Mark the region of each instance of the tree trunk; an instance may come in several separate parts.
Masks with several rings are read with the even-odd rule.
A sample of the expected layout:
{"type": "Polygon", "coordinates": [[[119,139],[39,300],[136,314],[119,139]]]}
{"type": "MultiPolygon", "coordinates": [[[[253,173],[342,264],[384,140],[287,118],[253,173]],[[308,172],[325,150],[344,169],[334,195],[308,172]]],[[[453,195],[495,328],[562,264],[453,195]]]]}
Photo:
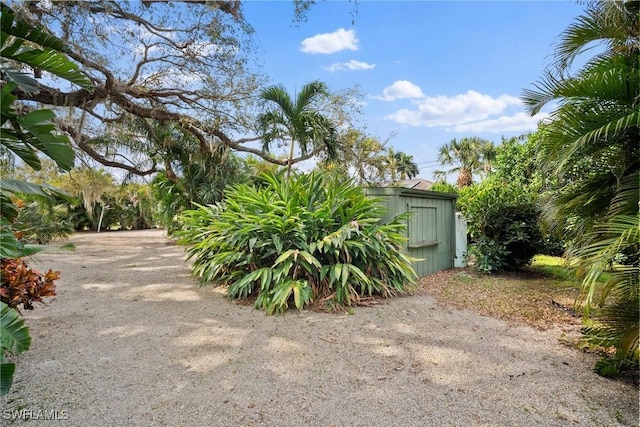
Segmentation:
{"type": "Polygon", "coordinates": [[[293,138],[292,137],[291,143],[289,157],[287,163],[287,173],[286,177],[287,181],[289,181],[291,172],[292,163],[294,152],[294,145],[295,143],[293,138]]]}
{"type": "Polygon", "coordinates": [[[457,179],[457,183],[458,188],[461,188],[469,186],[473,184],[472,174],[470,170],[466,169],[461,169],[461,170],[457,179]]]}

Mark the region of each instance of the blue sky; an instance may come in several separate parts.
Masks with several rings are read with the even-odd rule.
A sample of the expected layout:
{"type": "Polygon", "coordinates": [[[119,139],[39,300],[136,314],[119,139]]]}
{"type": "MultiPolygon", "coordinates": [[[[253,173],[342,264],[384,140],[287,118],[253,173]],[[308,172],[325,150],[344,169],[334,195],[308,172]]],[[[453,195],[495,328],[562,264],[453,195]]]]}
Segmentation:
{"type": "Polygon", "coordinates": [[[515,136],[535,129],[535,123],[545,115],[534,118],[526,117],[519,99],[521,92],[539,79],[553,52],[553,43],[561,33],[584,9],[574,2],[546,1],[450,1],[446,2],[426,1],[359,1],[355,6],[353,2],[319,2],[308,12],[308,22],[293,24],[293,4],[287,1],[247,1],[244,6],[245,17],[254,27],[261,71],[268,76],[270,84],[284,84],[291,93],[306,83],[315,80],[325,81],[332,91],[358,86],[365,95],[362,121],[368,133],[383,140],[394,134],[389,143],[394,149],[413,155],[421,170],[420,177],[431,180],[433,170],[437,168],[437,148],[455,137],[480,136],[499,143],[502,136],[515,136]]]}

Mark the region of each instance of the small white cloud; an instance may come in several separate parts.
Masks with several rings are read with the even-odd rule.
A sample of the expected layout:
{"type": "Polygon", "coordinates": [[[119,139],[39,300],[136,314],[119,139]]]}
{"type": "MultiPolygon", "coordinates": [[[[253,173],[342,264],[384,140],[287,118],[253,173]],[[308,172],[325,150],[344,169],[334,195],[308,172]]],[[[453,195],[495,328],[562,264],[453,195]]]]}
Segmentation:
{"type": "Polygon", "coordinates": [[[530,116],[522,111],[511,116],[502,116],[496,119],[489,119],[476,122],[457,125],[447,130],[450,131],[464,133],[478,133],[489,132],[498,133],[535,131],[540,121],[550,116],[546,113],[541,113],[534,116],[530,116]]]}
{"type": "Polygon", "coordinates": [[[428,97],[416,101],[416,109],[402,109],[385,117],[385,119],[393,120],[399,123],[414,126],[441,127],[452,127],[488,119],[489,117],[502,113],[511,106],[522,106],[521,101],[516,97],[508,95],[502,95],[496,98],[470,90],[468,92],[451,97],[445,96],[428,97]]]}
{"type": "Polygon", "coordinates": [[[385,101],[392,101],[397,99],[414,98],[422,98],[424,95],[421,88],[413,83],[409,81],[405,80],[398,80],[383,90],[383,96],[372,96],[371,98],[384,100],[385,101]]]}
{"type": "Polygon", "coordinates": [[[349,62],[343,63],[334,63],[329,66],[324,68],[332,72],[339,71],[348,71],[367,70],[375,68],[376,65],[354,60],[350,60],[349,62]]]}
{"type": "Polygon", "coordinates": [[[358,50],[358,40],[353,29],[347,30],[341,28],[332,33],[326,33],[318,34],[312,37],[304,39],[301,44],[301,49],[303,53],[318,54],[329,54],[344,50],[358,50]]]}

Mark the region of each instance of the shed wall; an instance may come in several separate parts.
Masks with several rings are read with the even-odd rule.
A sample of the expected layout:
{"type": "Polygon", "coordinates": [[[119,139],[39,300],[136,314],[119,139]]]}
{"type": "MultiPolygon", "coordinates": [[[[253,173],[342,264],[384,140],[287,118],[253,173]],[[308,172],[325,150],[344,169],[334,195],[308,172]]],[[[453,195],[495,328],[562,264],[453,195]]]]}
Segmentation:
{"type": "Polygon", "coordinates": [[[388,213],[381,221],[388,222],[394,217],[405,212],[412,212],[413,214],[409,220],[406,233],[407,241],[405,248],[410,256],[419,260],[413,263],[415,270],[420,277],[453,267],[455,255],[455,208],[456,196],[426,191],[384,187],[385,188],[365,188],[366,193],[371,196],[380,198],[388,213]]]}

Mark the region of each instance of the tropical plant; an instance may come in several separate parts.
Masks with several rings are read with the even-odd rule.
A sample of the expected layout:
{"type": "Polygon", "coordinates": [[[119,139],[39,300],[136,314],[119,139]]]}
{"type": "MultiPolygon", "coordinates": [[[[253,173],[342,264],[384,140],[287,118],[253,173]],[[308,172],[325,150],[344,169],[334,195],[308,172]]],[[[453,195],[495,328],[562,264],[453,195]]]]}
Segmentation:
{"type": "Polygon", "coordinates": [[[616,349],[616,356],[610,360],[605,359],[597,365],[602,374],[611,374],[626,363],[638,363],[639,318],[638,301],[638,276],[640,272],[640,244],[637,238],[640,188],[640,146],[638,137],[640,130],[640,37],[638,22],[640,3],[635,1],[588,3],[585,12],[563,32],[556,49],[552,65],[533,89],[524,91],[523,99],[532,115],[550,103],[558,103],[557,109],[551,113],[538,147],[546,168],[545,172],[557,178],[557,190],[552,193],[545,207],[547,220],[557,229],[563,231],[569,246],[567,255],[580,264],[586,308],[585,316],[589,315],[596,300],[598,279],[609,273],[603,296],[597,303],[603,307],[585,330],[587,340],[610,345],[616,349]],[[587,60],[577,72],[571,69],[575,59],[596,45],[603,50],[587,60]]]}
{"type": "Polygon", "coordinates": [[[454,185],[447,182],[443,180],[440,180],[433,183],[429,190],[431,191],[449,193],[454,194],[458,194],[460,191],[460,189],[454,185]]]}
{"type": "MultiPolygon", "coordinates": [[[[53,124],[54,112],[47,110],[30,108],[25,105],[16,108],[17,93],[34,94],[40,90],[35,79],[20,69],[23,65],[35,70],[45,71],[62,78],[90,93],[93,87],[90,79],[63,53],[66,49],[60,40],[16,17],[10,9],[1,4],[0,26],[0,70],[5,83],[0,91],[0,142],[3,148],[3,154],[15,155],[32,168],[37,170],[41,168],[39,153],[54,160],[61,169],[68,170],[73,166],[74,154],[67,138],[58,134],[57,127],[53,124]]],[[[18,216],[18,208],[11,199],[18,193],[47,196],[50,188],[17,180],[3,179],[0,183],[0,256],[3,262],[36,252],[33,248],[29,248],[16,238],[12,224],[18,216]]],[[[1,393],[6,393],[10,388],[15,370],[15,364],[6,362],[6,353],[17,354],[29,348],[30,340],[27,328],[16,310],[2,303],[0,315],[1,343],[0,355],[1,393]]],[[[1,282],[8,280],[3,273],[1,282]]]]}
{"type": "Polygon", "coordinates": [[[468,137],[460,140],[454,139],[440,147],[438,161],[444,166],[448,165],[452,166],[449,170],[443,171],[439,170],[434,172],[434,176],[438,179],[444,179],[448,174],[457,173],[458,177],[456,182],[459,189],[473,184],[473,175],[485,171],[490,170],[490,165],[494,155],[493,144],[489,141],[476,137],[468,137]]]}
{"type": "Polygon", "coordinates": [[[414,160],[412,155],[409,155],[403,152],[395,152],[394,155],[394,162],[396,170],[401,180],[411,179],[419,174],[419,168],[414,160]]]}
{"type": "Polygon", "coordinates": [[[482,272],[491,273],[520,269],[528,265],[539,250],[542,244],[542,237],[538,224],[538,209],[536,203],[536,194],[528,192],[515,183],[508,183],[489,177],[478,184],[463,188],[458,199],[458,206],[468,222],[468,231],[471,241],[469,252],[475,260],[474,267],[482,272]]]}
{"type": "Polygon", "coordinates": [[[37,271],[29,268],[22,259],[2,259],[0,262],[0,300],[12,308],[18,309],[20,305],[27,310],[33,310],[33,302],[43,302],[42,298],[55,296],[55,285],[54,281],[59,278],[59,272],[55,272],[50,269],[43,275],[37,271]]]}
{"type": "Polygon", "coordinates": [[[352,178],[357,184],[368,186],[379,186],[394,180],[392,176],[398,172],[390,167],[395,165],[395,161],[389,158],[389,150],[386,145],[388,141],[382,141],[350,126],[346,131],[340,132],[338,139],[338,154],[336,158],[329,158],[321,159],[317,166],[319,170],[339,175],[347,179],[352,178]]]}
{"type": "Polygon", "coordinates": [[[69,199],[60,197],[55,194],[51,194],[48,198],[38,197],[31,195],[26,195],[21,199],[16,199],[15,202],[19,209],[19,213],[12,225],[15,234],[19,237],[20,241],[29,244],[36,244],[41,245],[49,243],[54,240],[60,240],[65,238],[75,231],[74,224],[68,216],[69,211],[68,207],[69,199]]]}
{"type": "Polygon", "coordinates": [[[323,97],[329,97],[329,92],[325,83],[318,81],[314,81],[304,85],[294,100],[290,96],[282,85],[272,86],[262,91],[261,96],[263,100],[275,104],[273,108],[259,115],[258,122],[263,144],[263,151],[269,152],[271,144],[275,141],[289,142],[289,151],[287,165],[287,178],[290,175],[297,143],[302,154],[301,159],[307,159],[317,154],[322,150],[327,150],[330,154],[335,151],[337,143],[335,125],[316,108],[316,103],[323,97]]]}
{"type": "Polygon", "coordinates": [[[316,173],[289,177],[271,174],[262,175],[265,185],[254,187],[241,183],[227,190],[224,202],[184,212],[185,229],[178,233],[180,244],[187,246],[186,252],[192,263],[192,273],[204,282],[228,286],[228,295],[233,298],[256,296],[255,306],[269,313],[281,313],[291,306],[301,309],[312,303],[324,302],[333,305],[354,305],[373,295],[390,296],[404,291],[416,278],[411,262],[401,249],[406,237],[406,217],[398,217],[386,225],[379,222],[386,212],[377,201],[366,196],[362,189],[347,181],[316,173]]]}
{"type": "Polygon", "coordinates": [[[8,361],[7,357],[9,354],[16,355],[28,350],[31,344],[31,337],[24,320],[15,309],[13,309],[3,302],[0,302],[0,395],[6,395],[12,386],[15,369],[15,363],[8,361]]]}
{"type": "Polygon", "coordinates": [[[150,185],[137,183],[128,183],[119,185],[111,194],[106,196],[104,200],[99,207],[102,220],[101,229],[139,230],[152,228],[155,224],[156,208],[150,185]]]}
{"type": "MultiPolygon", "coordinates": [[[[163,138],[161,146],[161,159],[166,166],[152,181],[153,196],[157,203],[156,215],[161,224],[165,226],[170,234],[181,227],[177,217],[183,210],[192,208],[192,203],[209,204],[222,200],[224,190],[227,186],[240,182],[245,182],[257,174],[258,160],[251,156],[245,160],[228,150],[218,150],[205,156],[197,149],[198,141],[174,129],[169,133],[172,137],[163,138]]],[[[261,167],[277,167],[276,165],[262,161],[261,167]]]]}
{"type": "MultiPolygon", "coordinates": [[[[54,160],[61,169],[68,170],[73,166],[74,154],[67,138],[58,134],[56,126],[52,122],[54,115],[53,111],[43,109],[15,108],[16,97],[13,92],[17,90],[24,92],[34,93],[39,90],[36,80],[19,69],[22,65],[52,73],[88,90],[92,88],[91,81],[78,67],[63,54],[65,48],[61,41],[15,17],[10,9],[3,6],[1,18],[1,36],[0,55],[3,59],[1,69],[8,82],[2,86],[0,94],[1,121],[0,126],[0,140],[4,153],[16,156],[33,169],[38,170],[42,167],[38,152],[54,160]]],[[[35,249],[26,247],[13,236],[12,222],[18,217],[18,209],[12,199],[16,193],[37,195],[47,197],[51,189],[42,186],[5,178],[0,183],[0,226],[2,237],[0,245],[0,255],[4,258],[16,258],[33,253],[35,249]]]]}

